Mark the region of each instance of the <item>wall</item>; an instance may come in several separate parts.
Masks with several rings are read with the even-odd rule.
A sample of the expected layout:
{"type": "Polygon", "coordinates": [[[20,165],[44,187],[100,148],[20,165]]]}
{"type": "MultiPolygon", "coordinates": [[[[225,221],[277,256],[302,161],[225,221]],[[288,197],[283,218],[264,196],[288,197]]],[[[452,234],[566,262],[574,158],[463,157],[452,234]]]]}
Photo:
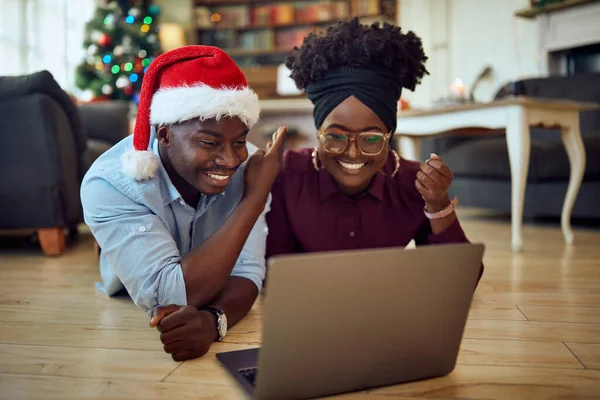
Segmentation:
{"type": "Polygon", "coordinates": [[[408,92],[406,96],[415,107],[423,107],[431,105],[433,101],[449,94],[449,85],[457,78],[461,78],[468,90],[476,77],[487,64],[493,68],[492,76],[480,84],[475,94],[476,99],[482,101],[491,100],[499,88],[509,81],[543,74],[545,61],[539,45],[538,21],[514,17],[515,10],[528,7],[529,0],[401,0],[399,22],[403,30],[413,30],[423,39],[425,51],[430,58],[427,63],[427,67],[431,74],[424,79],[424,83],[413,93],[408,92]]]}

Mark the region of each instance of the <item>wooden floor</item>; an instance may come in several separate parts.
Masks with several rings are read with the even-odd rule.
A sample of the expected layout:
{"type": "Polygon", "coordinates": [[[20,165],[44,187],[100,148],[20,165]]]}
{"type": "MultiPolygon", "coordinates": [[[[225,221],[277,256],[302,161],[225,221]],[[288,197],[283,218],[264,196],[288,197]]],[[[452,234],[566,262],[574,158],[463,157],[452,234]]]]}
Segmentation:
{"type": "MultiPolygon", "coordinates": [[[[216,361],[215,352],[258,346],[262,308],[259,300],[249,316],[231,331],[224,342],[213,345],[209,354],[201,359],[183,363],[175,363],[164,353],[156,331],[147,327],[147,317],[127,299],[107,299],[92,287],[99,276],[91,238],[84,232],[80,241],[59,258],[43,257],[40,250],[0,250],[0,399],[73,399],[100,398],[119,399],[183,398],[238,399],[244,396],[216,361]]],[[[456,369],[447,377],[352,394],[341,398],[517,399],[600,399],[600,230],[577,230],[575,247],[564,247],[559,227],[524,227],[525,250],[514,254],[510,248],[510,225],[505,221],[477,219],[474,213],[462,211],[462,223],[471,240],[484,242],[487,247],[485,257],[486,271],[476,293],[456,369]]]]}

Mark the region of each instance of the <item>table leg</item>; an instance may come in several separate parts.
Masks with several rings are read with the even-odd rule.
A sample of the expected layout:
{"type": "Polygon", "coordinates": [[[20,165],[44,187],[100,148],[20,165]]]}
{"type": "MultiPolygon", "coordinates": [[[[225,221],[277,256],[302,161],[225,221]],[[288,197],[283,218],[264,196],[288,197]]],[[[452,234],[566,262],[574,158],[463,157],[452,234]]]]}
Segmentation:
{"type": "Polygon", "coordinates": [[[511,214],[512,236],[512,246],[513,250],[522,250],[522,229],[523,211],[530,155],[530,135],[526,110],[521,107],[510,110],[509,120],[507,125],[506,134],[508,152],[511,170],[511,214]]]}
{"type": "Polygon", "coordinates": [[[570,176],[567,191],[563,205],[561,217],[561,226],[564,238],[568,245],[573,244],[574,238],[573,232],[571,226],[571,213],[579,191],[584,174],[586,161],[586,156],[584,147],[580,133],[579,122],[579,115],[576,113],[568,126],[562,130],[561,136],[570,162],[570,176]]]}
{"type": "Polygon", "coordinates": [[[421,139],[416,136],[399,136],[399,151],[401,156],[407,160],[420,161],[421,155],[420,156],[421,148],[421,139]]]}

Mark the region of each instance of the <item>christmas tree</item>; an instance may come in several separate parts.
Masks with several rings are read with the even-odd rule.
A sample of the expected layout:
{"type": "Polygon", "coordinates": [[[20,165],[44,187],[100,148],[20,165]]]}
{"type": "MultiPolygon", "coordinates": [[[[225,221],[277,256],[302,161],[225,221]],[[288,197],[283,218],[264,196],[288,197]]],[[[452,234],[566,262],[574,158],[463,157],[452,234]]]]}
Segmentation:
{"type": "Polygon", "coordinates": [[[85,58],[77,68],[75,77],[77,87],[83,90],[83,97],[87,99],[100,98],[119,100],[138,100],[144,74],[148,66],[160,53],[160,47],[157,21],[160,9],[149,0],[107,0],[104,4],[98,7],[93,17],[86,25],[84,45],[87,54],[85,58]]]}

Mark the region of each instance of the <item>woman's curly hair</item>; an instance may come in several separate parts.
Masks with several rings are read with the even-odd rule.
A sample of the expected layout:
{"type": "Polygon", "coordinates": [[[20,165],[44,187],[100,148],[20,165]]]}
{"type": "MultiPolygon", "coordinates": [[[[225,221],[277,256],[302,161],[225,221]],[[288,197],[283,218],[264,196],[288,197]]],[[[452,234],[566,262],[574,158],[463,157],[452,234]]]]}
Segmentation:
{"type": "Polygon", "coordinates": [[[362,25],[357,17],[349,21],[339,23],[335,26],[329,27],[325,33],[311,33],[304,40],[300,48],[295,47],[291,54],[286,57],[285,64],[291,71],[291,76],[300,90],[304,89],[312,82],[319,79],[328,71],[344,66],[384,69],[394,74],[401,86],[412,91],[420,83],[423,76],[428,73],[424,65],[427,58],[423,50],[421,39],[412,32],[402,33],[401,28],[387,23],[382,26],[377,22],[370,25],[362,25]]]}

